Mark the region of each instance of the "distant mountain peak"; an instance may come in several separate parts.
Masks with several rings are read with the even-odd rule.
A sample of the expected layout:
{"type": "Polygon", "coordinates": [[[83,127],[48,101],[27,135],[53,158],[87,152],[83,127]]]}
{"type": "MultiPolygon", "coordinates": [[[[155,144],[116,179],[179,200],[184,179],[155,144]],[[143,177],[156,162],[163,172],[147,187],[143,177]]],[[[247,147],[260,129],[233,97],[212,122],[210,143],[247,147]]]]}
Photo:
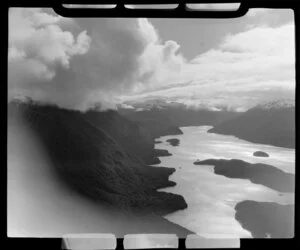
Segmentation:
{"type": "Polygon", "coordinates": [[[256,106],[256,108],[267,110],[274,109],[281,109],[295,107],[295,100],[285,99],[279,99],[281,100],[276,100],[268,102],[262,103],[256,106]]]}
{"type": "Polygon", "coordinates": [[[119,108],[125,108],[122,106],[129,106],[137,111],[145,111],[156,110],[160,110],[171,107],[178,106],[184,106],[186,105],[173,101],[167,101],[160,99],[148,99],[150,100],[140,101],[128,101],[119,106],[119,108]]]}

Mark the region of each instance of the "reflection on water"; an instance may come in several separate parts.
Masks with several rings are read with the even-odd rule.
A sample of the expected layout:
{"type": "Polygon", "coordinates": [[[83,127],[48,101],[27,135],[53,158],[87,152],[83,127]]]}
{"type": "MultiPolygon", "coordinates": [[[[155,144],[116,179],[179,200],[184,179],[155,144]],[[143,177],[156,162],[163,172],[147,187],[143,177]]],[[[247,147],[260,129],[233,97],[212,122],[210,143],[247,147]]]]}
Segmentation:
{"type": "Polygon", "coordinates": [[[167,136],[156,139],[164,142],[156,145],[156,148],[162,149],[166,149],[174,155],[167,157],[160,157],[161,162],[161,166],[176,168],[176,172],[170,176],[170,180],[174,181],[178,184],[174,187],[164,188],[160,190],[179,194],[183,195],[188,205],[187,209],[170,214],[164,217],[171,221],[187,228],[202,236],[210,238],[240,238],[251,237],[251,233],[242,228],[239,223],[235,220],[235,205],[239,202],[245,200],[265,201],[276,202],[280,204],[293,204],[294,200],[294,194],[283,194],[261,185],[252,183],[248,180],[238,179],[232,179],[219,175],[214,174],[213,166],[197,166],[192,163],[198,159],[202,160],[214,158],[231,159],[240,159],[252,163],[263,163],[272,165],[286,172],[295,173],[295,150],[272,146],[252,143],[237,138],[233,136],[220,135],[206,132],[211,126],[202,126],[198,127],[182,127],[183,135],[167,136]],[[172,147],[165,141],[171,138],[178,138],[180,141],[180,145],[176,147],[172,147]],[[253,154],[257,150],[266,152],[271,156],[267,158],[262,158],[254,157],[253,154]]]}

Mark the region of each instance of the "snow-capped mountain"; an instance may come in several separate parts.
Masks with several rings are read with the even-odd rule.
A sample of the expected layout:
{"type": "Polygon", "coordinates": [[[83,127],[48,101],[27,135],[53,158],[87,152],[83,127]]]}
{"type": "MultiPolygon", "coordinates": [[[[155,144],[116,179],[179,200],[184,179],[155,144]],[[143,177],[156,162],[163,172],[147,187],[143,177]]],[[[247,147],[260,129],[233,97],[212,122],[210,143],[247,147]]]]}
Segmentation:
{"type": "Polygon", "coordinates": [[[216,126],[208,131],[210,132],[222,134],[233,135],[246,140],[257,143],[260,143],[289,148],[295,148],[295,106],[294,102],[285,100],[279,100],[258,105],[239,115],[216,126]]]}
{"type": "Polygon", "coordinates": [[[290,108],[295,107],[295,100],[282,99],[280,100],[276,100],[269,102],[262,103],[256,106],[256,107],[264,110],[277,109],[277,110],[286,108],[290,108]]]}
{"type": "Polygon", "coordinates": [[[124,104],[125,106],[129,106],[134,109],[139,110],[149,110],[147,111],[154,109],[163,109],[176,106],[180,106],[184,107],[186,105],[176,102],[168,102],[164,100],[160,99],[149,99],[149,100],[138,102],[140,101],[128,101],[119,106],[120,108],[124,108],[124,104]]]}

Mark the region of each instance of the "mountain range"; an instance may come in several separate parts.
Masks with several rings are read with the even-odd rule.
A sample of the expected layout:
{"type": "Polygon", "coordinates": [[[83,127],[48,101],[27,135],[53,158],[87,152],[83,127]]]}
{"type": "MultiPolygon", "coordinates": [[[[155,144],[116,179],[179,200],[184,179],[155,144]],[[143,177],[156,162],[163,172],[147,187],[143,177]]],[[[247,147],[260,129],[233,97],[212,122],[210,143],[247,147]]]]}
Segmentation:
{"type": "Polygon", "coordinates": [[[258,105],[248,110],[229,120],[223,122],[215,126],[207,132],[229,135],[233,135],[237,137],[251,142],[271,145],[280,147],[295,148],[295,107],[293,103],[280,100],[258,105]]]}
{"type": "Polygon", "coordinates": [[[170,135],[182,133],[183,132],[178,131],[178,127],[191,126],[211,125],[213,126],[231,118],[236,116],[239,113],[235,112],[226,110],[226,109],[219,111],[210,110],[203,108],[200,109],[190,108],[183,104],[175,102],[168,103],[161,100],[155,100],[144,103],[130,103],[133,108],[125,108],[119,107],[118,111],[126,117],[131,120],[143,124],[156,137],[163,135],[170,135]]]}
{"type": "MultiPolygon", "coordinates": [[[[165,126],[168,128],[173,127],[194,126],[209,125],[214,127],[207,132],[234,136],[251,142],[265,144],[282,147],[295,148],[295,101],[291,100],[279,100],[261,103],[251,108],[244,112],[233,112],[223,108],[216,111],[211,109],[199,108],[198,109],[187,107],[186,105],[174,102],[168,103],[161,100],[150,100],[145,103],[130,103],[132,109],[119,107],[119,112],[132,121],[137,121],[145,125],[150,131],[165,126]]],[[[161,134],[153,132],[157,137],[161,134]]],[[[165,132],[163,134],[169,134],[165,132]]]]}
{"type": "Polygon", "coordinates": [[[167,104],[162,101],[157,107],[154,102],[147,108],[124,108],[120,107],[116,110],[100,111],[94,108],[84,112],[64,109],[57,106],[37,103],[28,101],[13,101],[8,104],[8,125],[20,124],[30,130],[37,137],[51,162],[52,170],[55,175],[66,188],[75,192],[80,196],[102,206],[136,216],[147,217],[152,216],[146,224],[154,221],[170,231],[174,230],[186,236],[188,231],[164,220],[161,216],[183,209],[187,208],[187,203],[181,195],[159,191],[157,189],[177,185],[168,178],[175,170],[174,168],[154,167],[149,165],[160,163],[158,157],[170,155],[169,151],[154,149],[155,138],[167,135],[182,134],[180,126],[194,126],[209,125],[214,127],[208,132],[232,135],[249,141],[291,148],[295,147],[295,106],[281,102],[268,103],[259,105],[245,112],[234,112],[226,110],[215,111],[204,109],[192,109],[178,103],[167,104]]]}

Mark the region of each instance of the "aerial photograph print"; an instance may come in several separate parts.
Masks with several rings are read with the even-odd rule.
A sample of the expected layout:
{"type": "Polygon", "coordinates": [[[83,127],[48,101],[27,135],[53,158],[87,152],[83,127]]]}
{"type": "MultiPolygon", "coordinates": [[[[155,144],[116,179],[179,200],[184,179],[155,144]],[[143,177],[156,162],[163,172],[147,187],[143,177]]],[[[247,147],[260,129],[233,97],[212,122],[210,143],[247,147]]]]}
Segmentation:
{"type": "Polygon", "coordinates": [[[80,234],[95,233],[112,234],[119,238],[132,234],[175,234],[180,239],[194,234],[201,239],[294,238],[295,170],[295,36],[294,12],[290,9],[251,9],[242,17],[225,19],[167,18],[145,18],[63,17],[50,8],[14,8],[9,9],[8,31],[7,170],[7,236],[12,237],[61,237],[66,234],[80,234]]]}

